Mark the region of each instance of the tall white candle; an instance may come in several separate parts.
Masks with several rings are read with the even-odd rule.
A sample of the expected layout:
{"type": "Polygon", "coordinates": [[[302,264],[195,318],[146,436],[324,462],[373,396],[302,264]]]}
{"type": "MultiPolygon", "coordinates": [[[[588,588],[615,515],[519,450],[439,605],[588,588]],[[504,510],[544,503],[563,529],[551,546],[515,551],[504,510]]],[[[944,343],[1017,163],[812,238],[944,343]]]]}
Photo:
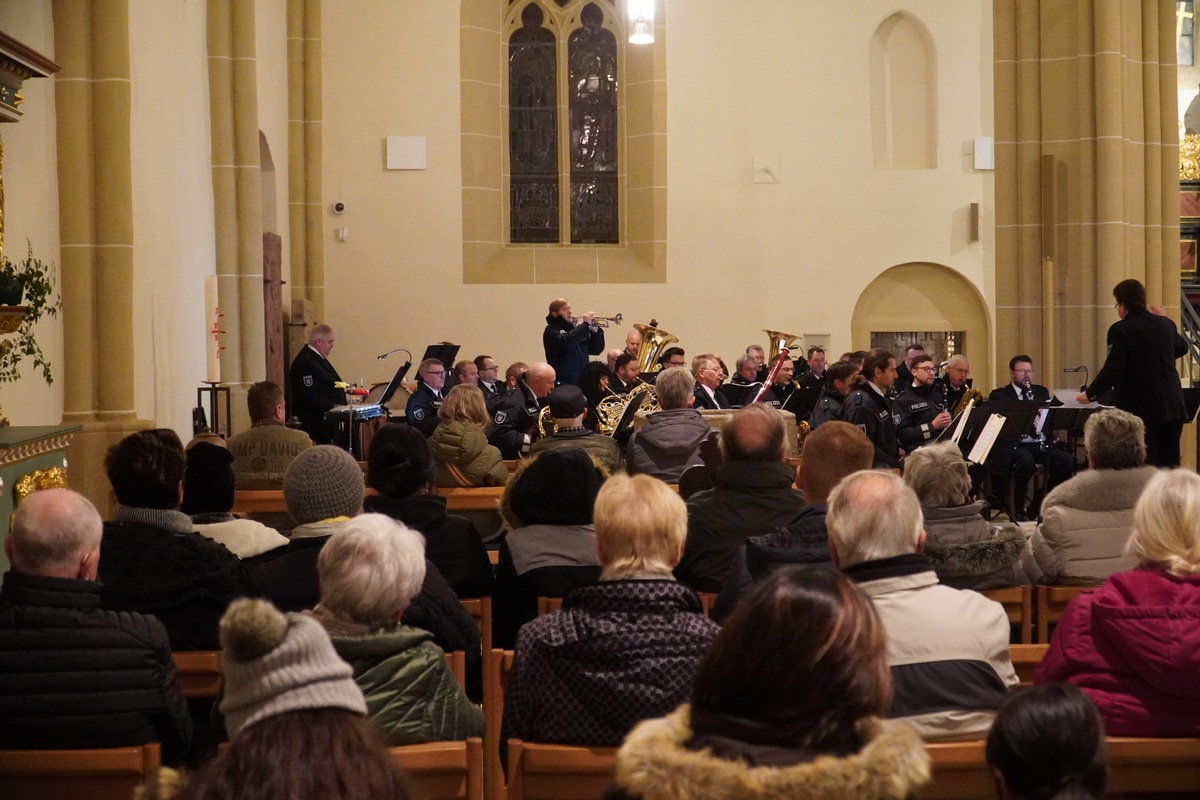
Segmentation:
{"type": "Polygon", "coordinates": [[[219,357],[222,346],[223,333],[220,323],[221,316],[218,305],[218,278],[214,276],[205,276],[205,312],[204,316],[206,328],[205,332],[206,350],[206,382],[215,384],[221,381],[219,357]]]}

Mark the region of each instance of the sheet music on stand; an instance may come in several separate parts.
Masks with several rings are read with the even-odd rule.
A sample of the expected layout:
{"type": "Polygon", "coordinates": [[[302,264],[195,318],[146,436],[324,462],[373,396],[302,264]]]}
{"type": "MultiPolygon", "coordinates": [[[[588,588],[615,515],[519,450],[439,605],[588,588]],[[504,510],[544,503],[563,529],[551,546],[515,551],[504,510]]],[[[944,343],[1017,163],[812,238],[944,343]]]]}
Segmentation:
{"type": "Polygon", "coordinates": [[[966,407],[959,415],[958,420],[953,427],[950,441],[958,445],[965,429],[967,421],[975,404],[975,400],[973,397],[968,403],[966,407]]]}
{"type": "Polygon", "coordinates": [[[967,457],[967,461],[981,465],[987,458],[1007,419],[999,414],[991,414],[976,439],[975,443],[967,457]]]}

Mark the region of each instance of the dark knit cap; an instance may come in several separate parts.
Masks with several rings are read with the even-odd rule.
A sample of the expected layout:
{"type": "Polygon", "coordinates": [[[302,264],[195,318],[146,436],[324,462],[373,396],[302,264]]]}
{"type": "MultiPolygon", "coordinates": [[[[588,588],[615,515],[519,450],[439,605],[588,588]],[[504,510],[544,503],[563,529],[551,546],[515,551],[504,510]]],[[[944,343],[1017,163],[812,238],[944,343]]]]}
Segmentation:
{"type": "Polygon", "coordinates": [[[548,403],[551,415],[555,419],[571,419],[584,413],[587,407],[586,400],[582,390],[578,386],[571,384],[565,384],[554,388],[548,395],[548,403]]]}
{"type": "Polygon", "coordinates": [[[361,468],[348,452],[332,445],[317,445],[304,450],[291,461],[284,475],[283,491],[289,515],[297,526],[341,516],[352,517],[358,514],[362,507],[365,490],[364,480],[361,468]]]}
{"type": "Polygon", "coordinates": [[[591,524],[595,499],[604,480],[604,475],[585,451],[579,448],[558,448],[542,452],[529,462],[509,486],[505,494],[505,505],[522,526],[538,524],[559,525],[591,524]]]}
{"type": "Polygon", "coordinates": [[[187,465],[184,478],[184,493],[181,508],[184,514],[192,515],[210,512],[228,512],[234,505],[235,476],[232,466],[234,455],[222,445],[201,441],[192,443],[187,451],[187,465]]]}

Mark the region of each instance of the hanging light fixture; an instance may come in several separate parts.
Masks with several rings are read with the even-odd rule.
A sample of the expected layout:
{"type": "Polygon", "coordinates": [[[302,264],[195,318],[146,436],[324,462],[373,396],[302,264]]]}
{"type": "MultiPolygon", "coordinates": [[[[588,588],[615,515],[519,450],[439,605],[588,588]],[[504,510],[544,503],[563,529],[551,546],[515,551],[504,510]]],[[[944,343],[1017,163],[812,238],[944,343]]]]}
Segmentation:
{"type": "Polygon", "coordinates": [[[655,0],[627,0],[627,7],[630,23],[628,40],[629,44],[652,44],[654,40],[654,26],[655,0]]]}

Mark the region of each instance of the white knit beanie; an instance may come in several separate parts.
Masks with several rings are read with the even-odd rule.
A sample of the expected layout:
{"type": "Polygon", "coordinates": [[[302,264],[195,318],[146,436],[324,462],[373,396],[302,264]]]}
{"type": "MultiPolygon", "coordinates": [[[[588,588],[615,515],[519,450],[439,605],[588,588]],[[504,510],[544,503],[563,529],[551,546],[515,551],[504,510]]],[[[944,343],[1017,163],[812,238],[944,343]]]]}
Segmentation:
{"type": "Polygon", "coordinates": [[[230,738],[256,722],[287,712],[306,709],[339,708],[363,715],[368,713],[362,692],[354,681],[351,667],[339,658],[325,630],[316,619],[296,614],[284,615],[266,600],[243,598],[232,602],[220,622],[224,694],[220,706],[230,738]]]}

